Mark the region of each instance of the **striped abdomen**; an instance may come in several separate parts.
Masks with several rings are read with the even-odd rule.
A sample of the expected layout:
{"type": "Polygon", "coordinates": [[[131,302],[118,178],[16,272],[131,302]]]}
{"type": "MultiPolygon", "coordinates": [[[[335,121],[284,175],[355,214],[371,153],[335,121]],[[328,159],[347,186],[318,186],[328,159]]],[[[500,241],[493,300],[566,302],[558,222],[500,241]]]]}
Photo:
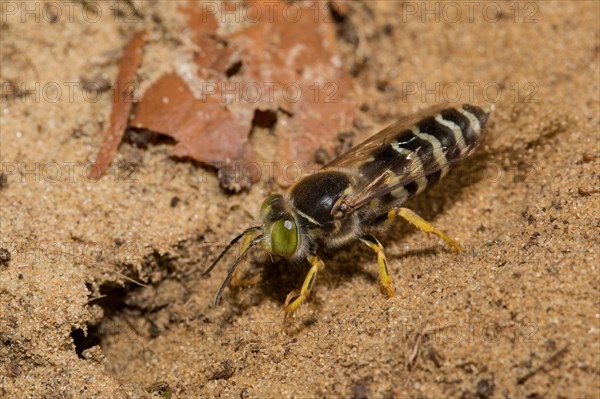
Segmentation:
{"type": "Polygon", "coordinates": [[[425,116],[411,126],[407,126],[395,135],[389,138],[383,146],[375,152],[372,159],[360,168],[360,174],[368,180],[375,179],[387,168],[390,172],[384,181],[385,193],[372,205],[379,209],[400,204],[412,196],[421,192],[445,175],[451,165],[466,157],[481,143],[485,126],[491,110],[484,110],[476,106],[465,104],[461,106],[443,109],[433,114],[425,116]]]}

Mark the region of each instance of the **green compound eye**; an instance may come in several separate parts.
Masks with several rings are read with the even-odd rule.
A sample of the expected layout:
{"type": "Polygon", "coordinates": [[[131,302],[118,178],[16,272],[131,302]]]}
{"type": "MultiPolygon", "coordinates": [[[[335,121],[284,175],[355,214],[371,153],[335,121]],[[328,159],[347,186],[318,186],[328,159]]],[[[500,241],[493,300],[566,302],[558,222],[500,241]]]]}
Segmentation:
{"type": "Polygon", "coordinates": [[[297,227],[293,219],[281,218],[272,225],[271,232],[271,249],[276,254],[283,257],[288,257],[294,254],[299,241],[299,236],[297,227]]]}

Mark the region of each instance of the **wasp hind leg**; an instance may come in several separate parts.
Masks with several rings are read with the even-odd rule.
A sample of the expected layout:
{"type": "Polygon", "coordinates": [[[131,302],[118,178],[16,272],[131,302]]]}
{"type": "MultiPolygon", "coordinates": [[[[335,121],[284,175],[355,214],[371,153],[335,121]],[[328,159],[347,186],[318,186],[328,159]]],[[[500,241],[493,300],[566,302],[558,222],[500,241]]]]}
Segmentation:
{"type": "Polygon", "coordinates": [[[387,260],[386,259],[383,246],[381,244],[374,236],[368,234],[361,236],[360,240],[364,243],[370,248],[377,254],[377,258],[379,279],[382,286],[386,291],[388,297],[392,297],[394,295],[393,284],[392,279],[389,273],[387,260]]]}
{"type": "Polygon", "coordinates": [[[392,219],[396,217],[401,217],[420,230],[426,233],[434,234],[446,242],[454,251],[459,252],[462,250],[461,246],[442,231],[438,229],[411,210],[407,208],[394,208],[387,213],[384,221],[392,219]]]}
{"type": "Polygon", "coordinates": [[[284,307],[285,319],[299,307],[308,297],[315,280],[318,271],[324,268],[324,264],[318,256],[314,255],[310,255],[308,259],[311,265],[311,267],[300,290],[295,290],[289,293],[286,299],[284,307]]]}

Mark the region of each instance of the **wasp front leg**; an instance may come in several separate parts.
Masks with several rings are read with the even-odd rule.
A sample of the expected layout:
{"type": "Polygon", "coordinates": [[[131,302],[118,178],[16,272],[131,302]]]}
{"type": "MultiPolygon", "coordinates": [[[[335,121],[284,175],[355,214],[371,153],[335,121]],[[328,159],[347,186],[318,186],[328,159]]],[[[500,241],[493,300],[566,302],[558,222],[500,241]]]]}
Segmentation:
{"type": "Polygon", "coordinates": [[[286,299],[284,307],[285,317],[286,318],[298,308],[308,297],[315,280],[318,271],[324,268],[324,264],[318,256],[314,255],[310,255],[308,259],[311,265],[311,267],[300,290],[301,291],[295,290],[289,293],[286,299]]]}
{"type": "Polygon", "coordinates": [[[257,283],[261,282],[262,278],[260,275],[256,275],[245,279],[239,279],[236,274],[232,275],[232,279],[230,283],[230,286],[235,287],[245,287],[257,284],[257,283]]]}
{"type": "MultiPolygon", "coordinates": [[[[233,287],[240,287],[252,285],[257,283],[261,281],[261,276],[257,275],[246,279],[238,279],[237,274],[239,269],[236,268],[232,275],[230,280],[229,285],[233,287]]],[[[249,247],[255,235],[250,234],[245,237],[241,248],[241,252],[245,252],[249,247]]]]}
{"type": "Polygon", "coordinates": [[[407,208],[394,208],[387,213],[386,221],[397,217],[401,217],[403,218],[423,232],[434,234],[446,242],[454,251],[459,252],[462,250],[461,246],[442,231],[438,229],[411,210],[407,208]]]}
{"type": "Polygon", "coordinates": [[[382,287],[386,290],[388,297],[392,297],[394,295],[393,284],[392,279],[389,273],[388,266],[383,247],[379,241],[372,235],[367,234],[360,237],[361,241],[374,251],[377,255],[378,269],[379,277],[382,287]]]}

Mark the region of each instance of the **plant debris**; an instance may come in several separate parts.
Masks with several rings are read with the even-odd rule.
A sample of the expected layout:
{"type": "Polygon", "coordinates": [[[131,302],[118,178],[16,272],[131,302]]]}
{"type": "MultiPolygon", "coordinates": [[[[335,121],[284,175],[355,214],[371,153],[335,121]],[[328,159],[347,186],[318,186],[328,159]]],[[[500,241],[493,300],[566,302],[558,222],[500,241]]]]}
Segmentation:
{"type": "Polygon", "coordinates": [[[0,189],[3,189],[7,187],[8,185],[8,179],[6,174],[2,173],[0,173],[0,189]]]}
{"type": "MultiPolygon", "coordinates": [[[[417,332],[414,343],[406,361],[407,369],[412,369],[422,344],[423,340],[427,338],[430,334],[438,332],[454,326],[455,324],[453,323],[448,325],[435,327],[431,327],[417,332]]],[[[440,355],[436,353],[434,363],[442,359],[440,355]]]]}
{"type": "MultiPolygon", "coordinates": [[[[291,164],[298,165],[305,174],[316,167],[315,152],[322,149],[333,155],[338,132],[351,128],[357,106],[353,99],[353,82],[350,75],[342,66],[342,61],[336,54],[336,27],[329,15],[330,11],[324,2],[298,3],[298,19],[291,22],[279,8],[269,18],[265,8],[258,22],[230,36],[229,41],[239,48],[245,69],[244,76],[248,82],[265,82],[271,84],[261,88],[263,108],[285,111],[283,115],[292,115],[275,126],[278,160],[284,168],[291,164]],[[321,17],[315,19],[315,13],[321,17]]],[[[295,181],[283,173],[276,173],[277,183],[285,187],[295,181]]],[[[247,2],[261,6],[262,2],[247,2]]]]}
{"type": "Polygon", "coordinates": [[[588,196],[596,193],[600,193],[600,190],[593,190],[587,189],[583,187],[578,187],[578,192],[580,196],[588,196]]]}
{"type": "MultiPolygon", "coordinates": [[[[168,135],[176,139],[177,143],[172,151],[173,155],[179,157],[188,157],[220,169],[239,162],[252,162],[256,159],[248,141],[249,127],[242,124],[228,109],[213,97],[206,97],[206,101],[196,99],[187,83],[177,73],[170,73],[163,76],[147,90],[139,104],[132,125],[137,128],[142,128],[168,135]]],[[[233,182],[224,187],[236,190],[233,185],[237,182],[233,182]]],[[[241,182],[245,187],[247,182],[241,182]]]]}
{"type": "Polygon", "coordinates": [[[353,392],[353,398],[356,399],[368,399],[369,384],[370,384],[372,380],[372,376],[367,376],[355,382],[355,383],[352,390],[353,392]]]}
{"type": "Polygon", "coordinates": [[[314,153],[319,149],[331,154],[335,153],[336,134],[351,127],[357,106],[353,99],[353,82],[336,52],[335,23],[323,15],[330,13],[326,5],[319,2],[306,2],[295,5],[298,12],[294,19],[281,11],[290,4],[283,2],[244,1],[241,6],[223,2],[228,11],[245,13],[260,9],[252,23],[236,24],[237,30],[233,31],[224,21],[218,21],[207,7],[191,2],[183,4],[179,10],[186,15],[190,38],[199,50],[193,54],[193,61],[197,67],[196,76],[184,78],[173,72],[162,76],[146,92],[141,100],[133,122],[134,126],[168,135],[178,140],[172,154],[181,157],[188,157],[219,170],[218,176],[222,186],[235,191],[248,187],[255,180],[240,181],[221,171],[245,166],[256,161],[256,156],[248,141],[257,114],[268,113],[273,130],[278,140],[275,180],[282,186],[288,186],[296,180],[281,173],[282,168],[292,163],[302,175],[317,167],[314,153]],[[319,18],[314,17],[318,10],[319,18]]]}
{"type": "Polygon", "coordinates": [[[161,398],[166,399],[170,399],[172,396],[172,392],[171,388],[167,382],[163,381],[159,381],[147,387],[146,388],[146,392],[151,393],[158,393],[161,398]]]}
{"type": "Polygon", "coordinates": [[[213,373],[213,375],[208,379],[211,380],[218,380],[223,379],[227,380],[233,376],[235,370],[230,360],[228,360],[222,363],[222,369],[213,373]]]}
{"type": "Polygon", "coordinates": [[[119,64],[117,79],[114,89],[113,102],[109,125],[104,133],[103,140],[95,162],[95,167],[90,169],[88,176],[91,179],[99,179],[104,173],[112,161],[116,153],[125,131],[133,102],[132,96],[133,92],[135,75],[142,58],[142,50],[145,44],[146,31],[138,31],[134,35],[125,49],[119,64]]]}
{"type": "Polygon", "coordinates": [[[0,248],[0,265],[3,265],[9,262],[11,258],[11,256],[10,251],[4,248],[0,248]]]}
{"type": "Polygon", "coordinates": [[[557,361],[561,357],[568,351],[570,345],[567,345],[562,348],[556,352],[551,356],[540,364],[539,366],[522,376],[517,379],[517,384],[521,385],[523,384],[532,377],[539,372],[546,369],[549,365],[557,361]]]}

